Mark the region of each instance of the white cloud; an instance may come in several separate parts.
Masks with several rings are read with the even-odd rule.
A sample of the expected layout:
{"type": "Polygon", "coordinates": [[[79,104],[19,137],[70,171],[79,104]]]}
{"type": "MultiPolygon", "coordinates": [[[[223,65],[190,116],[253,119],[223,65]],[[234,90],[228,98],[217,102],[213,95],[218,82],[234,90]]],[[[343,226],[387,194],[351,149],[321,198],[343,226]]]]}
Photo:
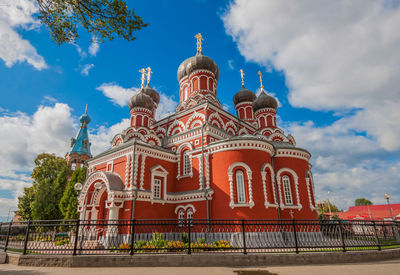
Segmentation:
{"type": "Polygon", "coordinates": [[[230,59],[230,60],[227,61],[228,66],[230,70],[234,70],[234,61],[230,59]]]}
{"type": "Polygon", "coordinates": [[[284,128],[293,134],[299,146],[308,149],[313,155],[312,161],[316,184],[317,198],[325,200],[327,191],[331,190],[331,196],[341,208],[353,203],[355,198],[364,196],[376,203],[383,203],[383,192],[392,192],[394,201],[400,201],[400,193],[395,183],[400,167],[400,94],[398,90],[400,83],[400,33],[397,28],[400,24],[400,7],[397,1],[384,0],[324,1],[292,1],[234,0],[223,17],[226,32],[233,37],[241,54],[249,61],[257,63],[269,70],[273,68],[284,73],[289,92],[289,101],[292,106],[324,111],[333,110],[338,120],[329,125],[321,127],[311,122],[287,122],[284,128]]]}
{"type": "Polygon", "coordinates": [[[90,45],[88,50],[90,55],[95,56],[96,56],[100,48],[98,41],[99,40],[95,37],[93,37],[92,40],[92,44],[90,45]]]}
{"type": "MultiPolygon", "coordinates": [[[[29,187],[32,183],[30,174],[34,165],[33,161],[38,154],[43,152],[52,153],[62,157],[69,151],[70,138],[75,136],[78,130],[78,118],[73,116],[71,112],[71,108],[66,104],[60,103],[56,103],[51,106],[40,106],[32,116],[21,112],[11,113],[5,112],[0,115],[0,144],[2,144],[2,150],[0,150],[0,220],[6,218],[10,207],[14,211],[17,207],[17,197],[21,195],[24,187],[29,187]]],[[[100,153],[110,147],[110,142],[115,134],[125,129],[129,126],[129,119],[123,119],[122,121],[109,127],[101,126],[96,129],[91,128],[91,124],[89,124],[90,136],[92,154],[95,155],[100,153]]]]}
{"type": "Polygon", "coordinates": [[[47,68],[47,65],[43,57],[39,55],[34,47],[30,43],[30,42],[22,38],[16,31],[19,28],[30,29],[38,27],[39,23],[33,18],[33,14],[37,13],[38,10],[33,0],[16,0],[6,2],[0,9],[0,58],[4,61],[6,66],[10,67],[19,62],[26,62],[34,67],[35,69],[40,70],[47,68]]]}
{"type": "Polygon", "coordinates": [[[130,126],[130,119],[126,118],[127,119],[122,119],[122,121],[113,125],[109,127],[101,126],[99,128],[95,129],[92,131],[90,131],[90,136],[89,138],[92,145],[91,147],[92,155],[96,155],[111,147],[111,142],[113,138],[116,134],[120,133],[124,130],[130,126]]]}
{"type": "Polygon", "coordinates": [[[353,120],[358,122],[361,117],[366,117],[385,125],[379,125],[379,131],[374,123],[356,123],[360,131],[365,131],[376,138],[382,147],[389,150],[400,150],[400,133],[392,130],[400,128],[400,120],[391,120],[400,115],[395,106],[400,106],[400,94],[398,90],[400,83],[400,33],[398,29],[400,22],[400,6],[389,4],[393,1],[382,0],[378,1],[369,0],[337,1],[249,1],[237,0],[231,6],[223,18],[226,30],[235,40],[242,55],[248,60],[253,61],[268,67],[272,65],[278,70],[284,71],[289,89],[289,100],[292,105],[317,110],[336,110],[340,111],[357,109],[353,120]],[[396,114],[390,114],[390,119],[379,111],[378,110],[394,110],[396,114]]]}
{"type": "MultiPolygon", "coordinates": [[[[139,88],[134,87],[128,88],[124,88],[114,83],[104,83],[96,89],[102,92],[104,96],[108,97],[112,102],[122,107],[126,106],[128,104],[129,100],[135,93],[139,91],[139,88]]],[[[158,119],[163,118],[167,116],[172,114],[175,110],[177,103],[173,98],[161,92],[160,93],[160,102],[157,108],[155,118],[158,119]]]]}
{"type": "Polygon", "coordinates": [[[92,64],[85,64],[82,68],[81,70],[81,74],[87,76],[89,75],[90,68],[91,69],[96,65],[92,64]]]}
{"type": "Polygon", "coordinates": [[[121,107],[123,107],[127,105],[129,100],[132,96],[132,95],[138,91],[139,91],[139,88],[134,87],[130,88],[124,88],[116,84],[112,83],[104,83],[98,87],[96,89],[102,92],[104,96],[108,97],[111,101],[112,102],[120,106],[121,107]]]}

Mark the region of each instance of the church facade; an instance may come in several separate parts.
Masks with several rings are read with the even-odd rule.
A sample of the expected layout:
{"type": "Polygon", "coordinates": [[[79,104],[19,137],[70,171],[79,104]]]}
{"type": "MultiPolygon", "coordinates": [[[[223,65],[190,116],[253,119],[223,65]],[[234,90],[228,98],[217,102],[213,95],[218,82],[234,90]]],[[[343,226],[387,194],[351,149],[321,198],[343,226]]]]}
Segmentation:
{"type": "MultiPolygon", "coordinates": [[[[88,168],[88,174],[79,197],[79,210],[82,219],[96,220],[147,219],[298,219],[316,219],[317,215],[314,194],[314,184],[309,161],[311,156],[309,152],[297,147],[293,136],[287,135],[278,127],[276,117],[278,105],[277,100],[264,91],[260,72],[261,90],[259,96],[245,88],[242,75],[242,88],[234,95],[233,100],[237,115],[233,115],[223,109],[217,97],[217,86],[219,78],[219,68],[212,59],[202,54],[201,35],[197,35],[197,54],[187,59],[179,66],[177,74],[179,85],[180,101],[175,113],[156,122],[155,115],[160,99],[158,92],[150,87],[151,68],[141,70],[142,76],[141,89],[129,100],[130,116],[130,127],[115,136],[111,142],[112,148],[85,161],[88,168]]],[[[88,121],[85,116],[82,123],[86,127],[88,121]]]]}

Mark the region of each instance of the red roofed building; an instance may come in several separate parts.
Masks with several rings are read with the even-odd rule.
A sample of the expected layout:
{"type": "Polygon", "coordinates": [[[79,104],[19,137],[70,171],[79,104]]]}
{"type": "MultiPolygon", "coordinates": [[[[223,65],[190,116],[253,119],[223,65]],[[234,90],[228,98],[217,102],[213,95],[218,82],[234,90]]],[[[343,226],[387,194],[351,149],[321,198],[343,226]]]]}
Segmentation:
{"type": "Polygon", "coordinates": [[[278,104],[277,100],[265,92],[261,83],[261,92],[259,96],[245,88],[242,74],[242,89],[232,96],[237,115],[232,115],[223,108],[217,97],[217,86],[219,78],[219,68],[212,59],[202,54],[201,38],[199,34],[197,55],[184,60],[177,70],[180,101],[175,113],[156,122],[155,115],[160,99],[158,92],[149,86],[151,69],[147,69],[147,86],[145,86],[145,70],[142,69],[142,88],[129,100],[130,116],[130,127],[115,136],[111,142],[112,148],[86,161],[88,168],[88,175],[79,198],[78,210],[81,214],[81,219],[181,219],[316,219],[317,215],[314,197],[314,185],[309,160],[311,155],[307,150],[297,147],[293,136],[285,134],[283,130],[278,127],[276,117],[278,104]]]}
{"type": "MultiPolygon", "coordinates": [[[[340,219],[347,220],[391,220],[391,215],[389,209],[389,207],[386,203],[381,205],[356,206],[352,206],[345,212],[338,212],[337,214],[340,219]]],[[[390,205],[394,220],[400,221],[400,204],[392,204],[390,205]]]]}

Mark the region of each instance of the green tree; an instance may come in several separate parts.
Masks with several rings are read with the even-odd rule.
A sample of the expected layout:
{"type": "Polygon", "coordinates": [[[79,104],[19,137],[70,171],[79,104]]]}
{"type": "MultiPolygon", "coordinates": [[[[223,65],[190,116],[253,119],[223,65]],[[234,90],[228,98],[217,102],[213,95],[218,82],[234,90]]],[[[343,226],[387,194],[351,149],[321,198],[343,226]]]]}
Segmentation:
{"type": "Polygon", "coordinates": [[[330,202],[326,201],[321,201],[317,203],[317,208],[318,214],[329,213],[331,211],[332,213],[339,212],[339,211],[338,207],[330,202]]]}
{"type": "Polygon", "coordinates": [[[74,187],[77,182],[83,183],[86,179],[86,174],[87,170],[85,166],[75,170],[72,175],[69,181],[61,199],[59,205],[62,214],[64,219],[79,219],[79,214],[77,210],[78,203],[77,196],[78,195],[74,187]]]}
{"type": "Polygon", "coordinates": [[[62,217],[59,207],[59,201],[65,189],[70,171],[68,165],[64,159],[51,154],[43,153],[37,156],[34,162],[35,166],[31,175],[34,181],[32,187],[25,189],[23,196],[19,197],[19,208],[18,213],[25,219],[33,219],[37,220],[50,219],[58,219],[62,217]]]}
{"type": "Polygon", "coordinates": [[[18,214],[23,220],[27,220],[32,219],[32,204],[34,197],[34,195],[35,191],[33,186],[29,187],[24,188],[24,190],[23,195],[18,198],[18,214]]]}
{"type": "Polygon", "coordinates": [[[355,206],[362,206],[369,205],[373,205],[373,203],[369,200],[365,198],[357,198],[355,201],[355,206]]]}
{"type": "Polygon", "coordinates": [[[134,32],[148,25],[140,17],[135,14],[133,9],[128,9],[127,5],[125,0],[36,0],[39,6],[39,20],[48,27],[52,39],[59,45],[66,42],[71,43],[75,42],[79,35],[78,30],[80,25],[101,42],[119,37],[129,41],[135,40],[134,32]]]}

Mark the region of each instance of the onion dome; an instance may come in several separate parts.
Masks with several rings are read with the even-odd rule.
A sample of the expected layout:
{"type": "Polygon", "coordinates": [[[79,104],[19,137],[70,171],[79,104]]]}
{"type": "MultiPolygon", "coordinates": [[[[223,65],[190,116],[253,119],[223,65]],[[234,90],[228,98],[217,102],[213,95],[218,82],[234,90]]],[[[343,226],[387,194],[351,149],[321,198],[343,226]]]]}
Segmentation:
{"type": "Polygon", "coordinates": [[[233,102],[235,106],[240,103],[243,102],[253,102],[256,98],[256,94],[253,92],[245,88],[245,86],[243,85],[241,90],[235,94],[233,98],[233,102]]]}
{"type": "Polygon", "coordinates": [[[151,97],[155,104],[156,103],[158,105],[160,101],[160,96],[158,92],[150,87],[148,84],[143,90],[143,93],[151,97]]]}
{"type": "Polygon", "coordinates": [[[207,70],[212,72],[215,76],[216,80],[218,80],[219,76],[219,69],[216,63],[210,58],[201,54],[202,53],[198,53],[194,56],[189,58],[182,62],[178,69],[177,76],[179,82],[183,77],[190,75],[193,72],[197,70],[207,70]]]}
{"type": "Polygon", "coordinates": [[[81,115],[79,121],[80,119],[80,123],[82,124],[84,123],[85,125],[89,124],[91,120],[90,121],[90,117],[87,115],[86,111],[85,114],[81,115]]]}
{"type": "Polygon", "coordinates": [[[253,111],[255,112],[258,110],[265,108],[270,108],[277,109],[278,105],[277,100],[273,97],[269,95],[268,95],[262,90],[260,94],[257,98],[253,103],[252,108],[253,106],[253,111]]]}
{"type": "Polygon", "coordinates": [[[139,92],[132,96],[128,103],[129,108],[131,109],[135,107],[140,107],[145,108],[151,110],[153,110],[154,106],[154,102],[152,98],[144,92],[144,88],[142,88],[139,92]]]}

